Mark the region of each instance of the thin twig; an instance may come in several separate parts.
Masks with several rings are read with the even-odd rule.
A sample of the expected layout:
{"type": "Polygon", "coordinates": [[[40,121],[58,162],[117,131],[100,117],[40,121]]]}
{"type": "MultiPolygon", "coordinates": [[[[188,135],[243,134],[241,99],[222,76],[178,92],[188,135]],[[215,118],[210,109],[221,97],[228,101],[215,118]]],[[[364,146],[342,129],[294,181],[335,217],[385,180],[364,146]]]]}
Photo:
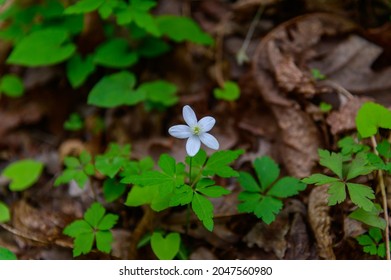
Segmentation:
{"type": "MultiPolygon", "coordinates": [[[[389,228],[389,220],[388,213],[387,198],[386,194],[384,181],[383,174],[382,170],[378,169],[379,184],[382,196],[382,201],[384,212],[384,216],[386,224],[385,231],[385,238],[386,252],[387,260],[391,260],[390,251],[389,228]]],[[[376,155],[380,155],[379,154],[376,148],[377,144],[376,140],[374,136],[373,137],[372,135],[371,140],[373,147],[374,152],[376,155]]]]}

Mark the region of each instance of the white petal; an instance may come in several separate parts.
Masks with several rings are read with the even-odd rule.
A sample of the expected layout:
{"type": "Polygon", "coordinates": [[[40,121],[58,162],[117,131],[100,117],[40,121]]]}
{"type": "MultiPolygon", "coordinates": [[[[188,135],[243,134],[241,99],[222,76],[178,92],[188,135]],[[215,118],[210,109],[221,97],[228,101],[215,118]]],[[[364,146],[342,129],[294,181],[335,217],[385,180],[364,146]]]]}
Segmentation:
{"type": "Polygon", "coordinates": [[[198,136],[194,136],[194,135],[188,138],[186,145],[186,150],[189,156],[193,156],[196,155],[200,148],[201,144],[201,142],[198,136]]]}
{"type": "Polygon", "coordinates": [[[168,131],[171,136],[182,139],[188,138],[193,135],[192,134],[189,126],[185,125],[176,125],[171,127],[170,126],[169,131],[168,131]]]}
{"type": "Polygon", "coordinates": [[[208,147],[212,149],[217,150],[219,148],[219,144],[216,138],[212,135],[208,133],[204,133],[200,135],[199,136],[199,137],[202,143],[206,145],[208,147]]]}
{"type": "Polygon", "coordinates": [[[197,119],[195,114],[193,110],[190,106],[187,105],[183,107],[183,117],[186,123],[191,127],[192,127],[197,124],[197,119]]]}
{"type": "Polygon", "coordinates": [[[203,117],[198,123],[198,124],[203,132],[207,132],[211,130],[215,124],[216,122],[216,121],[213,117],[207,116],[208,117],[203,117]]]}

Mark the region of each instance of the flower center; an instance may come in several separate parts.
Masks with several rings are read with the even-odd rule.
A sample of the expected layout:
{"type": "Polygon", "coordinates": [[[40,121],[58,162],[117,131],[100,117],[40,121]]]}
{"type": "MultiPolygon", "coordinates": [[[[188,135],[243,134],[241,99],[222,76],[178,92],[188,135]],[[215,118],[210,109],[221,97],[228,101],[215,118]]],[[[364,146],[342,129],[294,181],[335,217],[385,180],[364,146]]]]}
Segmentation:
{"type": "Polygon", "coordinates": [[[197,135],[201,134],[202,130],[201,127],[200,127],[197,125],[195,125],[192,129],[193,134],[199,136],[197,135]]]}

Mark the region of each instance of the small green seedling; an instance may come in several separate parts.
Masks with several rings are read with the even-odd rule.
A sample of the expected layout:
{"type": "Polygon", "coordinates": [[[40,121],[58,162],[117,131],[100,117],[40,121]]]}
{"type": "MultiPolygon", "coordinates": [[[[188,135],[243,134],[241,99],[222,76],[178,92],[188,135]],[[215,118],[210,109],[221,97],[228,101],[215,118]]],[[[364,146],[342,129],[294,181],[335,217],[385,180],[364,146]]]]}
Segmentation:
{"type": "Polygon", "coordinates": [[[124,167],[129,160],[130,156],[131,148],[129,144],[123,146],[123,147],[115,143],[110,143],[109,147],[105,154],[96,156],[95,161],[95,166],[98,171],[102,174],[110,178],[114,178],[119,171],[124,167]]]}
{"type": "Polygon", "coordinates": [[[332,105],[328,103],[324,102],[321,102],[319,105],[319,110],[320,108],[321,112],[326,113],[331,111],[332,109],[332,105]]]}
{"type": "Polygon", "coordinates": [[[63,233],[75,239],[74,242],[73,256],[76,257],[82,254],[87,254],[92,250],[94,242],[95,241],[97,249],[105,253],[110,253],[111,249],[111,244],[113,240],[113,236],[110,230],[116,224],[119,217],[118,215],[110,214],[105,214],[106,210],[100,203],[94,202],[84,214],[84,219],[75,221],[70,224],[64,229],[63,233]]]}
{"type": "Polygon", "coordinates": [[[363,250],[365,253],[369,253],[371,255],[376,255],[380,257],[380,258],[384,258],[386,254],[386,246],[384,242],[382,242],[383,240],[382,232],[380,229],[376,228],[370,228],[368,232],[368,234],[365,234],[361,235],[356,238],[359,244],[363,246],[363,250]]]}
{"type": "Polygon", "coordinates": [[[94,175],[95,173],[94,165],[91,162],[91,155],[85,150],[80,154],[79,158],[73,157],[64,157],[64,163],[66,168],[59,177],[58,176],[54,183],[54,186],[58,186],[64,184],[66,184],[74,180],[80,188],[84,188],[90,176],[94,175]]]}
{"type": "Polygon", "coordinates": [[[24,86],[22,80],[17,76],[10,74],[6,75],[4,75],[0,80],[0,93],[3,93],[9,97],[19,97],[23,95],[24,93],[24,86]]]}
{"type": "Polygon", "coordinates": [[[22,191],[30,187],[37,182],[43,170],[44,166],[41,162],[29,159],[25,159],[27,160],[22,160],[14,162],[9,165],[2,171],[1,175],[11,180],[10,186],[9,187],[11,191],[22,191]]]}
{"type": "Polygon", "coordinates": [[[2,247],[0,247],[0,260],[17,260],[17,256],[11,251],[9,249],[2,247]]]}
{"type": "Polygon", "coordinates": [[[11,217],[10,215],[10,211],[7,205],[2,202],[0,202],[0,223],[5,223],[9,221],[11,217]]]}
{"type": "Polygon", "coordinates": [[[226,100],[229,101],[233,101],[237,100],[240,96],[240,89],[237,83],[232,81],[226,81],[224,84],[223,88],[218,88],[214,89],[214,92],[213,92],[216,99],[226,100]]]}
{"type": "Polygon", "coordinates": [[[320,72],[320,70],[316,68],[312,68],[311,70],[311,74],[314,79],[318,81],[325,80],[326,78],[326,76],[320,72]]]}
{"type": "Polygon", "coordinates": [[[72,131],[76,131],[81,130],[84,126],[84,122],[80,115],[76,113],[72,113],[69,117],[69,118],[64,124],[64,129],[72,131]]]}
{"type": "Polygon", "coordinates": [[[244,191],[239,194],[238,198],[241,202],[238,206],[238,211],[244,213],[253,213],[267,224],[269,224],[273,222],[283,206],[282,199],[296,195],[305,189],[306,185],[296,178],[292,177],[284,177],[279,179],[280,169],[273,159],[267,156],[264,156],[256,159],[253,164],[258,179],[258,183],[252,175],[246,172],[240,172],[238,180],[244,191]]]}

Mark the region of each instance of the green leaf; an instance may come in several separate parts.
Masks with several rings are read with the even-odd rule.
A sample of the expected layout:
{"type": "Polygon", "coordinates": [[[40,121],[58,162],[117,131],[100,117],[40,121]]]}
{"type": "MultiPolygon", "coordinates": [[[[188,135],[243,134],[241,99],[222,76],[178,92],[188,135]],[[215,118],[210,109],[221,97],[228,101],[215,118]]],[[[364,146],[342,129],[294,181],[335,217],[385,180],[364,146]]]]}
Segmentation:
{"type": "Polygon", "coordinates": [[[231,168],[229,165],[241,155],[245,151],[239,150],[233,151],[227,150],[225,151],[219,151],[212,154],[206,163],[203,174],[211,176],[216,175],[225,178],[234,177],[238,177],[239,173],[231,168]]]}
{"type": "Polygon", "coordinates": [[[309,69],[311,70],[311,74],[314,79],[318,81],[326,79],[326,76],[320,72],[320,70],[316,68],[311,68],[313,69],[309,69]]]}
{"type": "Polygon", "coordinates": [[[102,155],[96,156],[95,162],[95,166],[98,171],[102,174],[112,178],[120,171],[120,169],[124,167],[129,160],[130,154],[130,146],[129,144],[122,147],[119,144],[111,143],[108,150],[102,155]]]}
{"type": "Polygon", "coordinates": [[[348,137],[345,137],[339,141],[338,142],[338,147],[341,148],[341,153],[344,155],[350,155],[363,151],[368,151],[370,148],[368,146],[361,144],[360,144],[354,139],[350,136],[346,136],[348,137]]]}
{"type": "Polygon", "coordinates": [[[95,70],[95,64],[93,63],[93,59],[92,55],[87,56],[84,60],[79,54],[75,54],[72,58],[68,60],[66,67],[67,75],[69,81],[73,88],[77,88],[81,86],[86,80],[95,70]]]}
{"type": "Polygon", "coordinates": [[[106,108],[110,108],[123,105],[134,105],[146,99],[142,92],[135,91],[134,88],[136,81],[135,77],[132,73],[124,71],[107,76],[103,77],[93,88],[90,92],[88,98],[88,104],[93,105],[100,107],[106,108]]]}
{"type": "Polygon", "coordinates": [[[0,247],[0,260],[17,260],[17,256],[11,251],[9,249],[2,247],[0,247]]]}
{"type": "Polygon", "coordinates": [[[79,1],[73,5],[70,6],[65,9],[65,14],[83,14],[91,12],[95,10],[104,3],[105,0],[81,0],[79,1]]]}
{"type": "Polygon", "coordinates": [[[170,45],[162,39],[161,38],[151,37],[147,37],[142,40],[139,44],[136,50],[139,55],[145,57],[149,58],[153,58],[161,55],[169,51],[170,49],[170,45]]]}
{"type": "Polygon", "coordinates": [[[146,99],[147,100],[154,103],[163,105],[164,107],[168,107],[173,105],[178,102],[178,97],[176,96],[177,88],[174,84],[163,80],[158,80],[154,81],[141,84],[137,90],[142,92],[146,99]]]}
{"type": "Polygon", "coordinates": [[[96,245],[98,250],[105,253],[110,253],[112,247],[111,245],[113,241],[113,236],[111,232],[109,231],[98,231],[96,234],[96,245]]]}
{"type": "Polygon", "coordinates": [[[378,144],[376,148],[380,155],[387,159],[390,159],[391,157],[391,143],[386,140],[384,140],[378,144]]]}
{"type": "Polygon", "coordinates": [[[199,189],[197,189],[198,192],[203,194],[204,195],[209,197],[216,198],[221,197],[221,196],[230,194],[230,191],[220,186],[210,186],[205,188],[199,189]]]}
{"type": "Polygon", "coordinates": [[[167,234],[164,238],[162,234],[158,232],[154,232],[151,237],[151,246],[153,251],[157,257],[161,260],[172,260],[176,256],[179,251],[181,241],[180,234],[178,233],[171,233],[167,234]]]}
{"type": "Polygon", "coordinates": [[[253,192],[260,192],[261,190],[260,186],[258,184],[251,174],[250,174],[246,172],[239,172],[239,175],[238,180],[240,184],[246,191],[253,192]]]}
{"type": "Polygon", "coordinates": [[[373,211],[374,207],[374,203],[370,200],[375,198],[375,196],[373,190],[369,187],[361,184],[351,183],[347,183],[347,187],[349,192],[350,197],[353,203],[367,211],[373,211]]]}
{"type": "Polygon", "coordinates": [[[94,228],[98,228],[99,223],[102,219],[106,211],[104,207],[99,203],[98,202],[94,202],[88,209],[84,214],[84,219],[94,228]]]}
{"type": "Polygon", "coordinates": [[[386,165],[382,159],[377,155],[373,153],[367,153],[367,159],[370,165],[372,165],[374,169],[379,169],[384,170],[386,169],[386,165]]]}
{"type": "Polygon", "coordinates": [[[319,149],[318,152],[320,159],[320,164],[328,168],[332,171],[341,179],[343,178],[343,158],[341,154],[337,153],[331,153],[328,151],[319,149]]]}
{"type": "Polygon", "coordinates": [[[169,206],[173,206],[186,205],[192,202],[193,196],[194,193],[192,188],[190,186],[186,185],[182,185],[174,190],[174,192],[171,197],[169,202],[169,206]]]}
{"type": "Polygon", "coordinates": [[[349,215],[350,218],[357,220],[370,226],[379,228],[383,230],[384,230],[386,226],[386,222],[383,218],[379,217],[380,211],[375,208],[371,211],[366,211],[361,208],[358,208],[349,215]]]}
{"type": "Polygon", "coordinates": [[[133,207],[137,207],[146,204],[151,204],[154,200],[159,194],[159,186],[148,186],[144,187],[137,185],[133,185],[129,193],[126,200],[125,205],[133,207]]]}
{"type": "Polygon", "coordinates": [[[119,218],[119,216],[118,215],[110,214],[106,214],[101,220],[97,228],[98,229],[101,231],[109,230],[110,229],[114,227],[114,226],[117,222],[119,218]]]}
{"type": "Polygon", "coordinates": [[[373,228],[369,229],[369,234],[376,243],[378,243],[383,240],[383,238],[382,231],[380,229],[376,228],[373,228]]]}
{"type": "Polygon", "coordinates": [[[114,38],[107,41],[102,44],[96,49],[93,60],[95,63],[103,66],[115,68],[124,68],[129,67],[135,64],[138,60],[138,56],[136,52],[131,52],[128,42],[122,38],[114,38]]]}
{"type": "Polygon", "coordinates": [[[217,88],[213,91],[215,98],[223,100],[232,101],[233,101],[237,100],[240,96],[240,89],[237,83],[232,81],[226,81],[223,86],[223,88],[217,88]]]}
{"type": "Polygon", "coordinates": [[[7,205],[1,202],[0,203],[0,223],[4,223],[9,221],[10,219],[11,218],[9,209],[7,205]]]}
{"type": "Polygon", "coordinates": [[[174,158],[166,154],[162,154],[159,159],[158,164],[161,169],[167,174],[171,176],[174,176],[176,172],[176,162],[174,158]]]}
{"type": "Polygon", "coordinates": [[[14,48],[7,60],[7,64],[15,64],[29,67],[44,66],[55,64],[59,63],[71,57],[76,49],[75,45],[67,42],[69,38],[66,30],[53,28],[47,28],[33,32],[22,39],[14,48]]]}
{"type": "Polygon", "coordinates": [[[174,41],[177,42],[189,41],[195,43],[205,45],[213,45],[213,38],[208,34],[201,30],[198,24],[189,17],[185,17],[170,15],[163,15],[156,17],[156,22],[161,33],[167,36],[174,41]]]}
{"type": "Polygon", "coordinates": [[[314,184],[318,186],[328,184],[334,182],[339,181],[339,179],[334,177],[332,177],[317,173],[318,174],[313,174],[310,176],[306,178],[302,179],[302,183],[303,182],[307,184],[314,184]]]}
{"type": "Polygon", "coordinates": [[[24,91],[24,86],[22,81],[18,76],[10,74],[7,74],[2,77],[0,81],[0,93],[2,92],[6,95],[10,97],[19,97],[23,95],[24,91]]]}
{"type": "Polygon", "coordinates": [[[80,234],[75,238],[74,242],[73,257],[76,257],[82,254],[86,254],[90,252],[92,249],[93,244],[94,240],[94,233],[92,232],[87,232],[89,233],[84,233],[80,234]]]}
{"type": "Polygon", "coordinates": [[[238,211],[242,213],[253,213],[259,202],[262,198],[263,197],[262,195],[258,193],[248,192],[242,192],[238,195],[238,199],[243,202],[239,203],[237,207],[238,211]]]}
{"type": "Polygon", "coordinates": [[[259,218],[260,218],[267,224],[268,224],[272,223],[275,219],[277,214],[279,213],[283,206],[283,203],[279,200],[275,198],[267,196],[264,196],[257,204],[254,210],[254,214],[259,218]]]}
{"type": "Polygon", "coordinates": [[[193,197],[192,204],[192,208],[198,219],[202,221],[205,228],[212,232],[214,224],[213,221],[213,205],[208,199],[201,195],[195,192],[193,197]]]}
{"type": "Polygon", "coordinates": [[[103,193],[106,201],[108,202],[112,202],[121,197],[125,191],[126,189],[126,185],[121,183],[114,179],[108,178],[110,179],[106,179],[103,184],[103,193]]]}
{"type": "Polygon", "coordinates": [[[78,158],[72,157],[67,156],[67,157],[64,158],[64,163],[66,167],[71,168],[77,168],[81,166],[81,164],[78,158]]]}
{"type": "Polygon", "coordinates": [[[391,129],[391,113],[388,109],[381,105],[372,102],[368,102],[364,104],[359,110],[356,117],[356,123],[357,129],[361,136],[364,138],[370,137],[376,134],[379,128],[391,129]]]}
{"type": "Polygon", "coordinates": [[[256,171],[256,174],[260,183],[261,183],[261,187],[262,191],[263,191],[271,185],[278,178],[280,171],[279,167],[278,166],[275,162],[274,160],[267,156],[264,156],[256,159],[253,164],[256,171]]]}
{"type": "Polygon", "coordinates": [[[6,177],[12,181],[9,187],[11,191],[22,191],[30,187],[37,182],[43,170],[44,165],[40,162],[33,160],[28,159],[24,160],[17,161],[9,165],[3,170],[2,175],[6,177]]]}
{"type": "Polygon", "coordinates": [[[335,205],[342,202],[346,199],[346,194],[345,183],[339,181],[337,182],[332,182],[329,187],[328,192],[329,196],[328,201],[328,205],[330,206],[335,205]]]}
{"type": "Polygon", "coordinates": [[[275,183],[267,193],[267,195],[281,198],[285,198],[296,195],[301,191],[305,190],[306,186],[306,184],[302,183],[299,179],[292,177],[283,177],[275,183]]]}
{"type": "Polygon", "coordinates": [[[82,234],[93,232],[93,229],[90,224],[83,220],[76,220],[64,228],[63,232],[64,234],[74,238],[82,234]]]}
{"type": "Polygon", "coordinates": [[[325,102],[321,102],[319,105],[319,108],[321,112],[326,113],[332,110],[332,108],[333,108],[331,104],[325,102]]]}
{"type": "Polygon", "coordinates": [[[76,131],[81,130],[84,126],[84,122],[80,115],[76,113],[72,113],[64,124],[64,129],[72,131],[76,131]]]}
{"type": "Polygon", "coordinates": [[[369,165],[368,166],[368,161],[366,157],[366,155],[360,154],[354,159],[353,159],[348,168],[348,171],[346,176],[346,180],[349,180],[361,175],[366,175],[374,171],[374,167],[369,165]]]}

